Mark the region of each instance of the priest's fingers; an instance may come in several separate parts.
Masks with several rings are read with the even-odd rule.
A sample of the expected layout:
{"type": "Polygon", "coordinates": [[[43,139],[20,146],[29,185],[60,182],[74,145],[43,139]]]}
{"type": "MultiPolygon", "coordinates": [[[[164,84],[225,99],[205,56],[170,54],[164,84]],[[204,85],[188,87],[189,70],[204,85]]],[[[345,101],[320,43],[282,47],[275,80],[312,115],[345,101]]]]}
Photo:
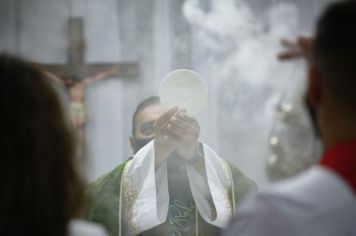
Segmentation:
{"type": "Polygon", "coordinates": [[[182,119],[183,118],[176,117],[172,117],[169,123],[167,124],[171,124],[178,127],[179,128],[192,135],[196,135],[199,136],[200,130],[199,126],[197,123],[195,124],[191,122],[188,122],[182,119]]]}
{"type": "Polygon", "coordinates": [[[163,145],[169,145],[174,146],[181,141],[181,139],[176,133],[172,132],[169,128],[165,127],[162,130],[161,134],[159,138],[163,145]]]}
{"type": "Polygon", "coordinates": [[[171,123],[169,123],[167,122],[164,126],[160,128],[159,133],[159,135],[157,135],[154,137],[163,140],[164,142],[173,143],[177,142],[179,138],[176,134],[172,132],[170,128],[171,128],[171,123]]]}
{"type": "Polygon", "coordinates": [[[185,122],[186,122],[185,126],[191,124],[191,127],[186,127],[188,128],[192,128],[194,127],[194,123],[196,123],[195,119],[193,118],[188,117],[184,114],[186,110],[182,109],[177,109],[173,111],[175,111],[175,112],[172,116],[172,113],[168,114],[171,110],[166,113],[163,115],[162,116],[157,123],[158,128],[159,127],[162,127],[167,124],[171,122],[177,122],[177,120],[182,123],[185,122]]]}
{"type": "Polygon", "coordinates": [[[188,115],[187,114],[185,109],[181,109],[177,111],[177,113],[171,118],[175,118],[184,120],[189,123],[193,124],[197,123],[196,119],[188,115]]]}
{"type": "Polygon", "coordinates": [[[195,134],[189,131],[185,128],[183,126],[183,128],[178,125],[175,123],[169,123],[167,127],[168,130],[172,133],[184,139],[186,139],[186,137],[194,137],[195,135],[195,134]]]}
{"type": "Polygon", "coordinates": [[[192,132],[196,132],[200,133],[200,126],[196,119],[189,116],[185,114],[181,114],[181,113],[172,118],[172,119],[175,118],[177,119],[177,123],[181,124],[185,126],[187,126],[188,129],[191,129],[192,132]]]}
{"type": "Polygon", "coordinates": [[[173,107],[158,118],[155,125],[157,127],[161,127],[166,124],[173,115],[178,111],[178,107],[173,107]]]}
{"type": "Polygon", "coordinates": [[[186,130],[179,127],[173,124],[169,124],[167,127],[168,130],[173,134],[179,137],[181,139],[177,141],[182,141],[186,143],[193,143],[197,141],[198,137],[198,135],[195,135],[187,132],[186,130]]]}
{"type": "Polygon", "coordinates": [[[185,121],[195,125],[196,124],[198,123],[196,119],[188,115],[184,112],[181,112],[176,115],[177,116],[182,119],[185,120],[185,121]]]}

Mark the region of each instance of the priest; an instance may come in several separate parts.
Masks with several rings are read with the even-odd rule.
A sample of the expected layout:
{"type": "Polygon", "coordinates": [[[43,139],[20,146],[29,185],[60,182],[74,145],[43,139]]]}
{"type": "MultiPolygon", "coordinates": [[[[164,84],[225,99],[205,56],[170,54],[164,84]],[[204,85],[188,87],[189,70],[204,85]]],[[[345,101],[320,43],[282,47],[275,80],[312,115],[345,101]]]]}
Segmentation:
{"type": "Polygon", "coordinates": [[[249,190],[257,188],[255,183],[244,175],[233,165],[220,157],[207,145],[199,142],[200,126],[194,118],[187,115],[185,110],[177,107],[167,110],[162,106],[158,97],[150,97],[139,104],[133,116],[132,125],[132,134],[130,141],[134,156],[127,161],[89,185],[89,203],[87,215],[88,219],[101,224],[105,226],[109,235],[214,235],[218,235],[221,228],[225,227],[235,212],[235,207],[249,190]]]}

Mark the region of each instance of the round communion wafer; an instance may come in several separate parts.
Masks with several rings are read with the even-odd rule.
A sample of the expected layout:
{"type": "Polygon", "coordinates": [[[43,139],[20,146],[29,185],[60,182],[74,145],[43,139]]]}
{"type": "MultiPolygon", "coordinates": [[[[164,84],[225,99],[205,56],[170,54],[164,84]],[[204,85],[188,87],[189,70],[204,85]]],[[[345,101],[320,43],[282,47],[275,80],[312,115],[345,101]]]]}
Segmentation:
{"type": "Polygon", "coordinates": [[[161,82],[159,90],[159,95],[162,103],[166,108],[170,108],[174,106],[178,106],[182,108],[186,109],[188,114],[193,115],[197,114],[200,111],[206,106],[208,99],[208,89],[206,84],[201,75],[194,71],[186,69],[180,69],[169,73],[164,78],[161,82]]]}

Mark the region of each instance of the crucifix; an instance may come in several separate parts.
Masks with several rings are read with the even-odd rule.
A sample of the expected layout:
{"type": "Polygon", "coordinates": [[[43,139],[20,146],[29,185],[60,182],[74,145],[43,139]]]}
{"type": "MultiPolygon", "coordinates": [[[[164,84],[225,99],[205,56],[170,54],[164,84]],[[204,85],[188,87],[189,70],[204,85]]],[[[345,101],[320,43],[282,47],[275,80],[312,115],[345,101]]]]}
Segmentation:
{"type": "Polygon", "coordinates": [[[68,22],[68,60],[67,64],[41,64],[40,66],[44,68],[48,77],[57,83],[63,86],[67,91],[69,96],[70,102],[69,106],[71,119],[75,129],[80,133],[82,133],[87,121],[87,113],[84,101],[85,90],[88,85],[95,81],[101,80],[113,76],[118,75],[122,78],[128,78],[137,77],[139,72],[138,67],[138,63],[134,62],[108,63],[86,64],[84,63],[85,43],[83,32],[83,18],[70,18],[68,22]]]}
{"type": "Polygon", "coordinates": [[[85,103],[85,90],[88,85],[96,81],[111,77],[117,75],[121,78],[134,78],[138,76],[139,72],[138,63],[134,62],[109,63],[85,64],[84,60],[85,46],[83,23],[83,18],[70,18],[68,22],[68,60],[67,64],[37,64],[44,69],[44,73],[52,80],[65,88],[69,96],[69,108],[71,120],[74,128],[77,134],[77,152],[78,158],[82,158],[85,144],[84,128],[88,118],[85,103]]]}

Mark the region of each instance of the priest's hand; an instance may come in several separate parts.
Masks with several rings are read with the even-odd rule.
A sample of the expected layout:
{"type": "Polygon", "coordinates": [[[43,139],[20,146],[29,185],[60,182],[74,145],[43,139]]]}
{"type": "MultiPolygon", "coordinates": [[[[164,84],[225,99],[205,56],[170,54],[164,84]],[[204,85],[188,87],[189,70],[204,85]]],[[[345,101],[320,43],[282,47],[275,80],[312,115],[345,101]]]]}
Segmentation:
{"type": "Polygon", "coordinates": [[[168,127],[170,123],[170,119],[179,111],[178,107],[174,107],[166,112],[158,118],[155,124],[155,135],[154,142],[155,156],[155,160],[156,168],[161,165],[164,161],[166,161],[169,156],[175,151],[177,147],[176,142],[177,144],[177,137],[170,132],[168,128],[168,127]]]}
{"type": "Polygon", "coordinates": [[[167,126],[167,128],[174,138],[176,136],[176,144],[177,148],[176,150],[179,155],[185,159],[189,160],[195,156],[199,151],[199,147],[198,140],[200,133],[200,127],[196,119],[187,115],[185,109],[179,110],[176,114],[171,117],[167,126]]]}

